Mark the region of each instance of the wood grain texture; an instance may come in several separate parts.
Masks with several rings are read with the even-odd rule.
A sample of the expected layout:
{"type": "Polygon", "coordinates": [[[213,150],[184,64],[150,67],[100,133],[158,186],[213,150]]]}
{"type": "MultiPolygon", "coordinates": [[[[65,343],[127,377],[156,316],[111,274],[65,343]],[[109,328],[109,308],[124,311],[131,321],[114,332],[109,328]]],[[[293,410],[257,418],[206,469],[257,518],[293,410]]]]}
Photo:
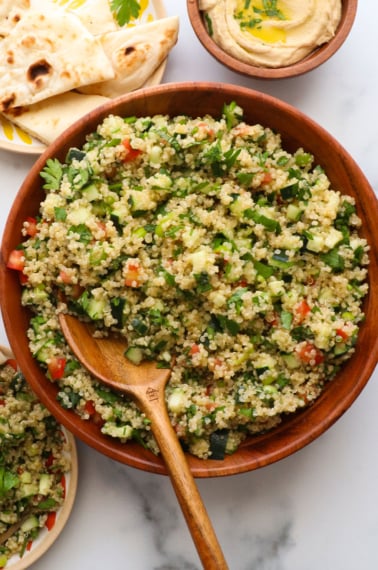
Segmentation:
{"type": "Polygon", "coordinates": [[[357,8],[357,0],[342,0],[342,13],[340,22],[335,35],[331,40],[314,51],[304,59],[298,62],[288,66],[276,68],[258,67],[241,61],[224,51],[211,37],[208,32],[200,9],[198,0],[187,0],[187,10],[193,29],[199,40],[208,52],[216,59],[230,69],[244,75],[262,79],[278,79],[294,77],[304,74],[316,68],[326,61],[339,49],[346,39],[349,34],[355,19],[357,8]]]}
{"type": "Polygon", "coordinates": [[[205,507],[195,483],[184,453],[169,418],[165,401],[165,386],[171,373],[169,369],[158,369],[155,362],[146,361],[137,366],[123,356],[127,348],[126,338],[114,337],[99,338],[93,336],[93,328],[70,315],[60,314],[59,319],[63,333],[73,352],[84,367],[108,387],[128,395],[134,400],[150,421],[150,426],[163,458],[174,489],[203,566],[208,570],[227,570],[228,567],[205,507]]]}
{"type": "Polygon", "coordinates": [[[94,131],[97,125],[109,113],[144,116],[155,113],[183,114],[198,116],[208,113],[215,116],[220,116],[223,104],[234,100],[244,108],[246,121],[268,126],[281,133],[283,147],[292,152],[300,147],[315,155],[315,163],[323,166],[335,190],[356,197],[357,211],[362,220],[361,232],[370,244],[369,293],[364,302],[365,320],[361,327],[355,353],[340,372],[311,407],[287,418],[280,426],[265,434],[249,438],[234,455],[228,456],[222,461],[202,460],[188,455],[188,460],[193,474],[198,477],[224,476],[256,469],[285,457],[307,445],[332,425],[352,404],[366,384],[377,362],[378,351],[378,204],[374,192],[355,161],[330,134],[305,115],[291,106],[268,95],[241,87],[217,83],[193,83],[163,85],[140,91],[111,102],[92,112],[69,129],[39,157],[17,194],[5,227],[0,260],[0,300],[4,321],[10,344],[27,379],[37,394],[59,421],[86,443],[112,458],[135,467],[157,473],[167,473],[163,461],[135,443],[123,444],[103,435],[94,423],[82,420],[74,413],[63,409],[56,400],[57,387],[47,379],[29,352],[27,335],[28,315],[20,302],[21,289],[16,272],[5,269],[8,255],[21,241],[21,229],[24,218],[37,215],[39,204],[44,196],[39,173],[48,158],[57,157],[64,161],[69,146],[81,146],[87,133],[94,131]]]}

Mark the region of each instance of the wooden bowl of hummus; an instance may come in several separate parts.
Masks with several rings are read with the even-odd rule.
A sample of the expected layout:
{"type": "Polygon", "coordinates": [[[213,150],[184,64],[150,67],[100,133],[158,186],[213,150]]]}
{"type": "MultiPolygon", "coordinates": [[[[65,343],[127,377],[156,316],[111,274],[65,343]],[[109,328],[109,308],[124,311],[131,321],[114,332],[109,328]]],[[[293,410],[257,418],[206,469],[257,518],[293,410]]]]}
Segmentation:
{"type": "Polygon", "coordinates": [[[354,22],[357,8],[357,0],[304,0],[300,2],[293,0],[187,0],[187,7],[190,20],[197,37],[210,54],[227,67],[235,71],[248,76],[265,79],[277,79],[298,76],[313,70],[329,59],[341,47],[348,35],[354,22]]]}

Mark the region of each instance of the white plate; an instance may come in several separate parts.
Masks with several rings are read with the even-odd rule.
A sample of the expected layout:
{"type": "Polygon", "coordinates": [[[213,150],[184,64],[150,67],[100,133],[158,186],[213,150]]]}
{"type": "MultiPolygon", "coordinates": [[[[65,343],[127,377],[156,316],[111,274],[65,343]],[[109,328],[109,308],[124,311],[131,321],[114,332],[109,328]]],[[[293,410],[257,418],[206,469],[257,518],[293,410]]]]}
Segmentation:
{"type": "MultiPolygon", "coordinates": [[[[55,523],[51,530],[44,528],[40,531],[39,536],[32,543],[31,549],[26,551],[21,559],[19,555],[13,555],[8,561],[4,570],[24,570],[28,568],[40,558],[52,545],[62,531],[68,519],[72,509],[76,495],[78,478],[78,461],[76,443],[73,435],[62,426],[62,430],[68,442],[69,451],[68,451],[71,461],[71,468],[70,472],[65,474],[66,486],[66,493],[65,500],[61,508],[57,511],[57,515],[55,523]]],[[[0,346],[0,351],[10,358],[14,358],[10,350],[6,347],[0,346]]]]}
{"type": "MultiPolygon", "coordinates": [[[[21,129],[10,122],[0,113],[0,148],[8,151],[26,154],[39,155],[45,150],[46,146],[26,133],[21,129]]],[[[141,11],[139,18],[134,20],[135,24],[145,23],[154,20],[166,17],[166,12],[162,0],[139,0],[141,11]]],[[[160,66],[143,86],[147,86],[160,84],[166,67],[166,60],[160,66]]],[[[85,3],[86,0],[53,0],[58,4],[74,10],[78,7],[85,3]]]]}

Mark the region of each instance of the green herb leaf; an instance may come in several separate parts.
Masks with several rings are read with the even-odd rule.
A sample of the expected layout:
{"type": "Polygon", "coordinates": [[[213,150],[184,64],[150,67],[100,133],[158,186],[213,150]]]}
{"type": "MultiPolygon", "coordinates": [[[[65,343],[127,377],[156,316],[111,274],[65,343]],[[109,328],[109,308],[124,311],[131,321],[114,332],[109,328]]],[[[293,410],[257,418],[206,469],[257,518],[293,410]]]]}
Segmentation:
{"type": "Polygon", "coordinates": [[[320,256],[321,260],[329,266],[331,267],[334,272],[336,272],[343,271],[345,266],[344,258],[338,253],[337,249],[333,249],[328,252],[321,255],[320,256]]]}
{"type": "Polygon", "coordinates": [[[209,275],[207,272],[203,271],[198,274],[194,274],[195,279],[197,284],[196,290],[200,293],[204,293],[211,290],[212,288],[209,275]]]}
{"type": "Polygon", "coordinates": [[[49,190],[59,190],[60,184],[63,174],[63,168],[61,164],[58,159],[48,159],[45,166],[39,175],[46,181],[42,188],[49,190]]]}
{"type": "Polygon", "coordinates": [[[92,239],[92,234],[85,224],[77,224],[79,225],[74,225],[69,228],[68,233],[74,233],[79,235],[79,240],[81,243],[88,244],[92,239]]]}
{"type": "Polygon", "coordinates": [[[128,23],[134,18],[138,18],[140,13],[141,9],[140,3],[136,0],[111,0],[110,7],[113,14],[119,25],[123,26],[128,23]]]}

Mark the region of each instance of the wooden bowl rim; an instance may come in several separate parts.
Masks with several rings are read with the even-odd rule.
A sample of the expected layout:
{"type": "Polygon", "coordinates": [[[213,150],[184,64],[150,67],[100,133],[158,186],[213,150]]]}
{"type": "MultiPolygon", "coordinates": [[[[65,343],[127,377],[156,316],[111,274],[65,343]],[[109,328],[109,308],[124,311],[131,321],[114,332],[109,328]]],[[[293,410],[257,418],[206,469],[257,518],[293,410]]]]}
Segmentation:
{"type": "MultiPolygon", "coordinates": [[[[6,261],[9,252],[20,242],[20,232],[15,232],[13,228],[20,228],[25,215],[21,208],[27,208],[28,186],[32,186],[32,195],[37,193],[33,186],[38,184],[38,200],[41,193],[38,174],[48,158],[58,155],[58,150],[64,156],[75,137],[84,138],[85,134],[94,130],[94,126],[111,112],[122,113],[122,109],[135,103],[145,108],[152,100],[169,101],[175,105],[180,99],[180,94],[184,95],[191,101],[196,97],[212,105],[215,93],[220,100],[246,100],[253,111],[258,101],[261,110],[280,117],[285,116],[289,129],[294,119],[301,121],[317,137],[331,145],[332,154],[355,181],[361,194],[368,229],[376,235],[378,231],[378,202],[372,189],[359,167],[342,146],[323,128],[301,112],[290,105],[271,96],[243,87],[219,83],[196,82],[166,84],[142,90],[108,103],[88,114],[85,122],[81,121],[73,125],[50,146],[36,162],[25,179],[15,199],[6,223],[0,255],[0,300],[4,323],[10,344],[21,369],[34,390],[58,421],[79,438],[105,455],[134,467],[156,473],[166,474],[162,460],[135,443],[124,444],[102,435],[94,423],[82,420],[73,412],[63,409],[51,394],[55,387],[45,376],[29,352],[26,335],[21,333],[25,330],[26,315],[19,304],[19,286],[17,272],[6,270],[6,261]],[[17,297],[18,305],[10,306],[7,295],[17,297]]],[[[304,447],[324,432],[349,408],[365,386],[376,365],[378,357],[378,320],[369,319],[369,331],[363,323],[360,336],[367,340],[368,351],[363,353],[361,369],[345,395],[331,398],[330,394],[343,386],[337,376],[313,405],[304,411],[292,416],[277,428],[261,435],[252,437],[234,455],[228,456],[222,461],[202,460],[188,455],[188,461],[195,477],[215,477],[235,474],[263,467],[287,456],[304,447]],[[310,420],[325,403],[330,408],[330,413],[322,413],[313,426],[310,420]]],[[[378,279],[377,240],[369,240],[372,251],[372,268],[376,279],[370,274],[371,291],[369,296],[370,317],[378,308],[378,279]]],[[[192,115],[198,114],[194,106],[192,115]]]]}
{"type": "Polygon", "coordinates": [[[303,59],[298,62],[288,66],[273,68],[255,66],[239,60],[226,52],[212,39],[208,33],[198,6],[198,0],[187,0],[187,9],[190,21],[194,31],[200,41],[207,51],[221,63],[230,69],[244,75],[262,79],[282,79],[300,76],[315,69],[325,62],[338,51],[347,38],[353,25],[356,16],[358,0],[342,0],[342,14],[340,22],[335,35],[331,40],[314,51],[303,59]]]}

